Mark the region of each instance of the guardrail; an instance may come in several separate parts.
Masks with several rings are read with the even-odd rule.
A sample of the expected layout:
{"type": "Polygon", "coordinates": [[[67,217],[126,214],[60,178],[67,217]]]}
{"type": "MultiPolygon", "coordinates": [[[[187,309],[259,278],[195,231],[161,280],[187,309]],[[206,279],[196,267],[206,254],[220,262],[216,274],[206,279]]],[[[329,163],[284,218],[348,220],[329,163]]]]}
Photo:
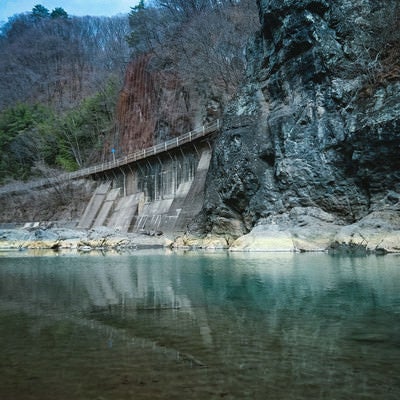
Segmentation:
{"type": "Polygon", "coordinates": [[[69,180],[80,178],[120,167],[146,158],[181,146],[194,140],[208,135],[216,131],[220,128],[220,121],[217,120],[210,124],[193,130],[180,136],[148,148],[142,149],[111,161],[99,164],[72,172],[61,174],[55,177],[37,180],[24,183],[9,184],[0,187],[0,194],[10,193],[32,189],[40,187],[49,186],[69,180]]]}

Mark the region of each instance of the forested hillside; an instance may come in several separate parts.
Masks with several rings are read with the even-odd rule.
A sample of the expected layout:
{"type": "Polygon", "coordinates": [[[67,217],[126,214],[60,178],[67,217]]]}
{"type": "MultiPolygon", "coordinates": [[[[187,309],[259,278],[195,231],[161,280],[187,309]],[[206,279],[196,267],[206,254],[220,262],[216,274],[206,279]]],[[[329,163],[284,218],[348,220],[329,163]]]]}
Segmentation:
{"type": "Polygon", "coordinates": [[[256,2],[251,0],[235,0],[213,1],[154,0],[139,2],[127,16],[107,17],[72,17],[61,7],[51,11],[40,5],[35,6],[31,12],[15,15],[1,28],[0,45],[0,184],[13,180],[24,180],[53,173],[58,170],[72,170],[111,158],[111,147],[121,155],[138,148],[173,137],[218,117],[243,80],[246,65],[245,48],[248,39],[259,27],[256,2]]]}
{"type": "Polygon", "coordinates": [[[0,111],[0,183],[11,179],[26,180],[32,176],[50,173],[49,169],[72,170],[99,160],[103,157],[104,142],[113,130],[116,99],[126,64],[129,58],[129,48],[125,39],[129,31],[127,16],[107,18],[69,16],[63,8],[57,8],[51,12],[38,4],[31,12],[13,16],[2,29],[0,40],[0,111]]]}
{"type": "Polygon", "coordinates": [[[174,137],[214,120],[220,117],[225,106],[235,93],[244,80],[247,60],[245,50],[249,40],[259,28],[256,0],[194,0],[190,1],[176,0],[154,0],[150,3],[141,1],[132,11],[129,16],[131,31],[128,40],[134,55],[132,61],[128,66],[124,87],[119,99],[118,110],[118,150],[122,153],[174,137]]]}

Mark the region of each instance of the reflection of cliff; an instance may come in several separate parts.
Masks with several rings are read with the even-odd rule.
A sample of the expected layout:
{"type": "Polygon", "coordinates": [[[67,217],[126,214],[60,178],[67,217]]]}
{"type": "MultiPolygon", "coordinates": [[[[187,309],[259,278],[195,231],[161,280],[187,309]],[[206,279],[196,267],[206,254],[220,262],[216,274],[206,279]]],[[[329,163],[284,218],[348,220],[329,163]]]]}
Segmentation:
{"type": "Polygon", "coordinates": [[[97,313],[97,320],[102,321],[104,317],[103,311],[106,311],[106,323],[119,325],[120,317],[125,321],[133,321],[141,311],[151,313],[164,312],[156,317],[156,324],[162,321],[169,326],[172,318],[180,321],[189,320],[191,324],[206,346],[212,345],[213,339],[208,320],[208,316],[203,307],[193,307],[192,302],[197,303],[200,298],[202,302],[206,299],[202,285],[195,284],[191,290],[182,290],[181,284],[182,280],[181,271],[169,265],[161,267],[158,263],[152,263],[151,259],[147,262],[142,263],[134,268],[130,265],[124,264],[115,269],[105,265],[98,266],[94,269],[86,270],[82,281],[84,285],[91,304],[91,311],[97,313]]]}
{"type": "Polygon", "coordinates": [[[92,270],[85,271],[82,282],[84,285],[91,304],[94,308],[102,307],[117,306],[121,307],[123,312],[132,311],[139,309],[151,310],[166,309],[183,309],[190,313],[191,311],[191,302],[186,294],[176,295],[176,288],[174,282],[180,279],[168,270],[161,269],[158,265],[139,265],[133,270],[130,265],[124,264],[115,269],[104,266],[99,266],[92,270]]]}
{"type": "MultiPolygon", "coordinates": [[[[323,398],[348,398],[348,390],[369,391],[398,380],[399,336],[398,316],[400,311],[397,259],[388,257],[335,258],[322,254],[292,254],[200,253],[135,252],[128,256],[37,257],[32,264],[32,259],[23,257],[5,260],[0,269],[0,311],[23,313],[48,321],[67,320],[100,333],[109,348],[123,342],[123,351],[132,351],[148,363],[152,371],[159,370],[161,363],[169,369],[184,359],[186,365],[209,366],[207,377],[198,377],[201,388],[210,383],[229,391],[235,384],[240,398],[264,399],[266,390],[277,390],[276,382],[286,382],[279,390],[285,392],[276,399],[320,398],[317,392],[304,398],[304,381],[319,379],[311,386],[329,388],[334,393],[323,398]],[[261,394],[252,396],[242,393],[243,381],[252,382],[249,386],[263,389],[261,394]],[[352,375],[354,370],[361,371],[357,376],[352,375]]],[[[130,371],[138,358],[129,358],[130,371]]],[[[376,399],[389,399],[379,394],[376,399]]],[[[36,331],[42,327],[40,320],[36,331]]]]}
{"type": "Polygon", "coordinates": [[[183,255],[153,252],[129,256],[85,257],[38,257],[32,266],[32,259],[27,257],[2,258],[0,273],[0,301],[9,299],[28,304],[57,307],[60,311],[79,307],[83,312],[95,307],[122,306],[131,309],[176,309],[192,314],[199,308],[232,306],[238,309],[256,310],[269,315],[284,309],[296,312],[307,309],[311,312],[324,312],[323,308],[330,302],[341,302],[347,310],[348,314],[357,313],[372,306],[387,303],[395,291],[398,282],[389,278],[389,266],[397,260],[390,258],[339,258],[323,255],[309,255],[278,254],[274,255],[237,253],[226,254],[222,253],[200,255],[195,252],[183,255]],[[336,291],[341,295],[339,299],[333,297],[336,291]]]}
{"type": "MultiPolygon", "coordinates": [[[[345,399],[359,397],[390,400],[399,398],[398,378],[400,353],[398,316],[400,311],[398,265],[394,257],[332,258],[322,254],[292,254],[200,253],[181,253],[135,252],[128,256],[38,257],[34,259],[21,257],[0,260],[0,337],[5,345],[2,365],[5,377],[12,367],[25,379],[30,365],[36,376],[46,357],[55,360],[56,368],[46,371],[40,385],[51,375],[49,381],[59,383],[68,370],[86,370],[95,376],[101,390],[116,387],[124,391],[108,398],[122,398],[127,393],[139,398],[204,399],[228,397],[238,399],[293,399],[345,399]],[[8,329],[6,340],[15,332],[22,349],[21,363],[2,335],[8,329]],[[10,315],[15,315],[18,325],[10,324],[10,315]],[[32,357],[37,359],[37,364],[31,364],[32,357]]],[[[29,389],[35,384],[29,381],[29,389]]]]}

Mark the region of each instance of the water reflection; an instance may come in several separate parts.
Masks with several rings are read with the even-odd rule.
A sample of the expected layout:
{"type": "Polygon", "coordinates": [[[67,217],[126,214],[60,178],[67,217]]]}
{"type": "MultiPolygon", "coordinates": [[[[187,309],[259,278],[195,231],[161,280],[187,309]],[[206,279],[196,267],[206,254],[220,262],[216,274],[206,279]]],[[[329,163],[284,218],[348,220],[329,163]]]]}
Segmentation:
{"type": "MultiPolygon", "coordinates": [[[[64,383],[76,398],[101,398],[129,398],[133,389],[137,398],[174,398],[301,399],[305,398],[366,399],[397,399],[400,394],[398,379],[400,367],[400,270],[397,257],[372,257],[356,258],[332,257],[321,254],[272,254],[177,252],[158,252],[153,250],[125,255],[85,255],[26,257],[19,255],[0,259],[0,311],[3,341],[9,341],[12,362],[20,365],[26,338],[31,345],[48,348],[48,339],[58,338],[54,345],[55,358],[64,358],[65,343],[69,343],[68,371],[82,371],[94,362],[102,368],[84,382],[85,390],[81,395],[77,392],[76,383],[69,374],[64,383]],[[116,384],[107,392],[94,390],[107,371],[117,371],[127,383],[116,384]],[[13,338],[11,331],[18,328],[24,338],[13,338]],[[101,345],[93,350],[96,339],[101,345]],[[91,351],[82,350],[84,343],[91,351]]],[[[11,398],[23,398],[24,393],[11,390],[13,386],[9,381],[6,386],[11,398]]],[[[32,355],[29,362],[40,372],[42,361],[32,355]]],[[[45,394],[34,385],[31,390],[43,399],[45,394]]],[[[0,374],[6,367],[0,363],[0,374]]]]}

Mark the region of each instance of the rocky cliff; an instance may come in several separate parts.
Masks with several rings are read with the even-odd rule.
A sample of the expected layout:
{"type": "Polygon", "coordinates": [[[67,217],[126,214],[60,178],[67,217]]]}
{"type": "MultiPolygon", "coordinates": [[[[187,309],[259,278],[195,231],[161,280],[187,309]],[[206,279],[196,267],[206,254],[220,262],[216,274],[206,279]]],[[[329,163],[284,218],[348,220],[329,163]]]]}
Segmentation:
{"type": "Polygon", "coordinates": [[[127,67],[124,84],[120,94],[117,106],[117,129],[118,133],[115,144],[118,149],[118,155],[128,154],[136,150],[152,146],[156,143],[164,141],[183,134],[192,129],[191,110],[189,108],[187,92],[177,77],[171,73],[163,73],[151,67],[151,55],[143,55],[133,60],[127,67]]]}
{"type": "MultiPolygon", "coordinates": [[[[260,232],[272,239],[284,235],[294,248],[315,249],[344,242],[393,249],[400,248],[400,214],[400,99],[399,48],[396,27],[399,8],[396,1],[340,0],[258,0],[262,28],[248,52],[248,81],[224,113],[224,130],[217,139],[207,183],[206,203],[200,216],[191,227],[193,231],[238,237],[252,231],[248,236],[258,237],[260,232]],[[373,240],[365,235],[365,230],[375,233],[383,229],[383,233],[373,240]],[[391,245],[383,245],[388,232],[391,245]]],[[[239,247],[252,246],[242,238],[239,247]]]]}
{"type": "Polygon", "coordinates": [[[156,66],[152,65],[152,56],[148,54],[133,59],[127,66],[124,83],[118,100],[116,125],[117,133],[113,143],[118,157],[139,150],[184,134],[193,129],[213,121],[220,116],[220,99],[216,95],[210,96],[211,90],[191,85],[185,85],[178,73],[170,71],[164,71],[156,66]]]}

